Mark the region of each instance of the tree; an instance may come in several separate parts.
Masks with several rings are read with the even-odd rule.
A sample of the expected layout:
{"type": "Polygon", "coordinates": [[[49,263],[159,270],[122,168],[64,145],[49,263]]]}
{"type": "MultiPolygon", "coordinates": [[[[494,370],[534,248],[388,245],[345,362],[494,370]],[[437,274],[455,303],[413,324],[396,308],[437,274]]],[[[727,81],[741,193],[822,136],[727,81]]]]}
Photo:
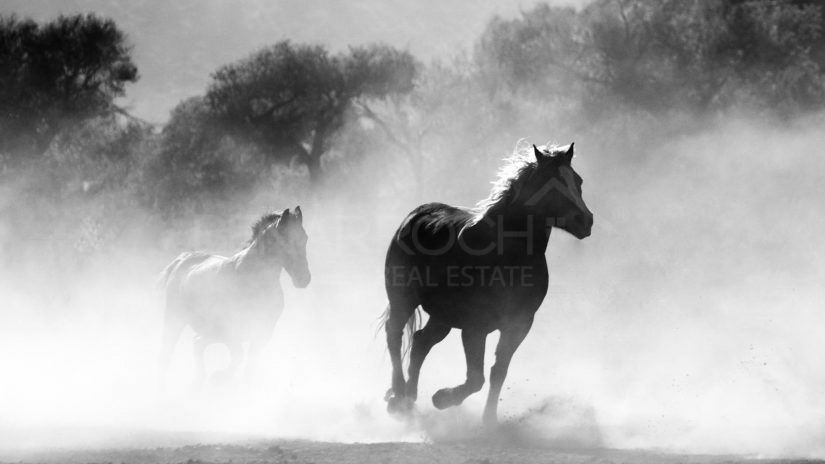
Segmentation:
{"type": "Polygon", "coordinates": [[[800,110],[820,108],[825,104],[825,40],[821,5],[816,2],[800,0],[760,1],[745,0],[596,0],[580,10],[557,8],[541,5],[513,20],[493,19],[477,45],[477,59],[493,88],[506,88],[586,102],[596,101],[599,108],[612,101],[651,113],[659,113],[675,108],[701,113],[741,104],[754,105],[784,114],[800,110]]]}
{"type": "Polygon", "coordinates": [[[198,208],[213,197],[227,197],[231,194],[253,188],[261,172],[266,172],[265,167],[257,150],[221,133],[208,106],[203,97],[192,97],[181,102],[173,109],[170,119],[160,135],[157,149],[149,156],[141,170],[140,190],[139,195],[146,206],[168,213],[186,205],[198,208]]]}
{"type": "Polygon", "coordinates": [[[376,45],[350,48],[347,53],[332,55],[321,46],[295,45],[287,40],[260,51],[245,59],[223,67],[214,73],[205,100],[217,124],[230,135],[254,142],[273,161],[282,161],[294,158],[307,166],[311,179],[317,182],[321,173],[321,158],[329,149],[334,136],[343,126],[349,113],[356,103],[407,93],[413,88],[417,65],[411,54],[385,45],[376,45]]]}
{"type": "Polygon", "coordinates": [[[61,196],[76,194],[92,195],[100,193],[131,190],[133,186],[129,185],[132,177],[138,173],[138,166],[145,154],[152,151],[157,138],[152,127],[119,114],[115,114],[87,120],[75,127],[73,131],[59,135],[54,144],[55,149],[49,151],[49,156],[38,165],[38,170],[50,172],[49,184],[38,189],[42,193],[52,192],[61,196]]]}
{"type": "Polygon", "coordinates": [[[126,84],[134,82],[138,79],[137,69],[131,59],[131,51],[123,32],[119,30],[113,21],[90,15],[61,16],[45,25],[12,17],[0,18],[0,107],[4,108],[0,116],[0,155],[15,163],[28,156],[42,154],[61,132],[86,120],[120,111],[113,103],[115,98],[124,95],[126,84]]]}
{"type": "Polygon", "coordinates": [[[563,95],[578,80],[589,80],[593,77],[586,74],[587,68],[581,61],[588,57],[584,49],[580,16],[572,7],[552,7],[546,4],[539,4],[531,11],[524,13],[520,19],[506,20],[497,16],[492,19],[476,45],[475,59],[479,66],[480,76],[491,93],[503,89],[514,91],[527,89],[535,90],[545,95],[563,95]]]}
{"type": "MultiPolygon", "coordinates": [[[[465,158],[456,154],[465,152],[469,143],[474,147],[486,146],[501,136],[508,137],[510,127],[516,120],[510,110],[512,101],[505,98],[489,98],[477,68],[471,59],[464,55],[458,55],[447,61],[436,60],[423,67],[416,79],[414,90],[406,94],[387,98],[377,102],[362,102],[357,105],[359,115],[371,124],[363,124],[377,137],[389,144],[383,151],[398,155],[393,165],[412,181],[414,198],[426,199],[435,185],[452,184],[451,179],[457,169],[472,170],[476,157],[465,158]],[[431,169],[433,160],[437,162],[439,169],[431,169]]],[[[410,185],[398,184],[399,189],[409,189],[410,185]]]]}

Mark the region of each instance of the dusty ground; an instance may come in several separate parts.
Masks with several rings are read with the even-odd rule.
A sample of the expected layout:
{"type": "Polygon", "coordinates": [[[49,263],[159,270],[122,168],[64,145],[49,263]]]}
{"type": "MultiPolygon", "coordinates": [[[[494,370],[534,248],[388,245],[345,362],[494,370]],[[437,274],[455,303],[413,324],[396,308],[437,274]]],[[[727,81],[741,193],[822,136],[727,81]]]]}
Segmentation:
{"type": "Polygon", "coordinates": [[[148,448],[133,447],[89,449],[67,449],[61,450],[0,452],[0,462],[35,463],[179,463],[193,464],[220,463],[245,464],[249,463],[296,464],[352,463],[365,464],[445,463],[474,464],[517,464],[546,463],[581,464],[636,463],[642,464],[663,463],[686,463],[703,464],[726,463],[785,463],[814,461],[764,460],[735,456],[676,455],[641,451],[627,451],[596,449],[586,450],[564,450],[472,442],[440,444],[410,443],[349,444],[301,441],[259,440],[230,444],[202,444],[183,446],[148,448]]]}

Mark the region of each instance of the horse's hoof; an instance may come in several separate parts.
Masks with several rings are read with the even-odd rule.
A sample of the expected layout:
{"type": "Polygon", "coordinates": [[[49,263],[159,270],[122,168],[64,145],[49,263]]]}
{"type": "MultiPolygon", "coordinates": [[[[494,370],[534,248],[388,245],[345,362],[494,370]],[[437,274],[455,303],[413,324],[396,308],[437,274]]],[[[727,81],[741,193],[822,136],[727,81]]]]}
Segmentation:
{"type": "Polygon", "coordinates": [[[414,404],[410,398],[404,397],[392,396],[387,399],[387,410],[391,415],[398,416],[408,416],[412,412],[414,404]]]}
{"type": "Polygon", "coordinates": [[[432,397],[433,404],[437,409],[442,410],[454,405],[453,400],[453,393],[451,388],[442,388],[435,393],[432,397]]]}

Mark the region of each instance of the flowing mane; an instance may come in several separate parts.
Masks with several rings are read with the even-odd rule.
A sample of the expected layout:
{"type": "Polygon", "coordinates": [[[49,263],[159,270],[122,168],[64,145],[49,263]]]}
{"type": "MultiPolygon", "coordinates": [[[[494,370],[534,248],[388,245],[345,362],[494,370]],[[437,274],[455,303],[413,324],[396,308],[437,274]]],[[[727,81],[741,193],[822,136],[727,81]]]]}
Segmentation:
{"type": "Polygon", "coordinates": [[[249,244],[256,239],[267,227],[275,222],[280,218],[282,213],[267,213],[262,216],[253,224],[252,229],[252,236],[249,240],[249,244]]]}
{"type": "MultiPolygon", "coordinates": [[[[525,139],[521,139],[517,142],[512,154],[504,159],[504,163],[498,172],[497,177],[492,183],[493,187],[488,197],[478,202],[475,207],[475,223],[488,211],[495,206],[505,205],[510,202],[513,196],[519,192],[523,184],[537,168],[537,162],[531,145],[525,139]]],[[[552,157],[562,152],[562,147],[549,143],[536,147],[546,155],[552,157]]]]}

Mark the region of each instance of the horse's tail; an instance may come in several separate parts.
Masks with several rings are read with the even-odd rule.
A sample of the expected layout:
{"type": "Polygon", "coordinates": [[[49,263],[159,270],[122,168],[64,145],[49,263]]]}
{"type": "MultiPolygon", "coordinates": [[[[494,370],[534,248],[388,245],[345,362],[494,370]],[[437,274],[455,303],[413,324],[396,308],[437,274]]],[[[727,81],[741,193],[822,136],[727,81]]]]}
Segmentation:
{"type": "MultiPolygon", "coordinates": [[[[405,327],[406,336],[402,346],[402,361],[411,350],[413,337],[414,333],[421,328],[423,320],[422,312],[420,307],[416,307],[412,314],[406,322],[405,327]]],[[[386,325],[390,317],[391,309],[391,305],[388,304],[386,309],[380,318],[380,323],[378,328],[379,332],[385,330],[386,325]]]]}
{"type": "Polygon", "coordinates": [[[408,320],[405,326],[406,338],[407,342],[402,348],[402,360],[410,352],[415,332],[421,329],[423,319],[422,312],[420,307],[416,307],[416,308],[411,316],[408,320]]]}

